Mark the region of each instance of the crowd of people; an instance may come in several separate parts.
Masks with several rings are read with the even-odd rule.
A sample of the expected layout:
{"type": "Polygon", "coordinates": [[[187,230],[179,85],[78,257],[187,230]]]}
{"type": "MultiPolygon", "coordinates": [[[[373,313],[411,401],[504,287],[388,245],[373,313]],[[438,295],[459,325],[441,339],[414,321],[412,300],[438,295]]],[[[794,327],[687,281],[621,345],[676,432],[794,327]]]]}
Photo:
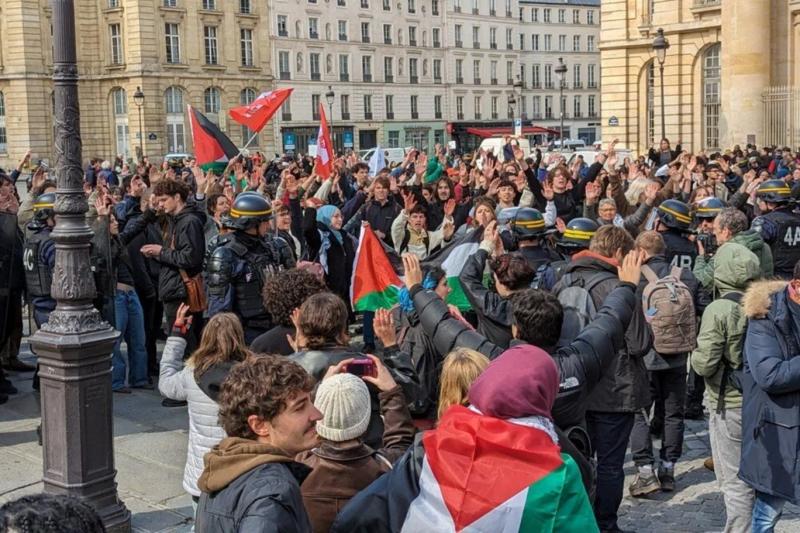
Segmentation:
{"type": "MultiPolygon", "coordinates": [[[[402,163],[375,169],[351,153],[335,158],[330,178],[320,178],[313,159],[289,154],[268,159],[259,153],[239,155],[218,175],[191,159],[152,163],[91,160],[85,171],[98,311],[122,333],[112,355],[112,391],[158,388],[165,407],[189,409],[189,442],[183,484],[196,506],[195,531],[422,531],[487,530],[619,532],[618,511],[626,489],[623,463],[630,447],[637,473],[627,490],[634,497],[682,489],[675,467],[682,457],[685,419],[707,419],[712,452],[705,465],[714,471],[725,503],[727,532],[772,532],[786,502],[800,504],[800,482],[795,474],[800,428],[800,252],[800,154],[788,148],[747,146],[714,153],[690,153],[664,139],[646,155],[619,160],[613,141],[590,162],[560,153],[524,153],[515,139],[506,136],[502,152],[459,153],[437,145],[432,153],[411,149],[402,163]],[[365,226],[375,233],[403,279],[395,307],[358,310],[352,300],[355,261],[365,226]],[[467,241],[477,244],[454,275],[439,258],[467,241]],[[462,293],[466,301],[452,306],[454,292],[462,293]]],[[[44,325],[56,304],[50,288],[55,261],[55,184],[44,166],[29,165],[29,153],[15,170],[0,173],[1,262],[10,274],[2,317],[2,368],[14,373],[37,371],[18,359],[25,304],[36,327],[44,325]],[[16,183],[30,166],[27,198],[20,202],[16,183]]],[[[18,390],[0,373],[0,404],[18,390]]]]}

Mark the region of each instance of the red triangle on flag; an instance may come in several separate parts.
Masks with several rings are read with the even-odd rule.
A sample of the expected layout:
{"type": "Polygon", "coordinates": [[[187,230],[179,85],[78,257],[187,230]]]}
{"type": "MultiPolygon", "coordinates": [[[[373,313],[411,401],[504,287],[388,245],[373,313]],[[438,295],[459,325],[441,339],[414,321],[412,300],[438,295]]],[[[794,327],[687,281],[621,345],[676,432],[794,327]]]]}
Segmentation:
{"type": "Polygon", "coordinates": [[[437,429],[426,433],[423,438],[423,444],[428,462],[439,485],[444,502],[452,517],[456,531],[460,531],[505,502],[518,493],[551,473],[563,463],[558,445],[542,430],[483,415],[457,405],[449,409],[442,418],[437,429]]]}

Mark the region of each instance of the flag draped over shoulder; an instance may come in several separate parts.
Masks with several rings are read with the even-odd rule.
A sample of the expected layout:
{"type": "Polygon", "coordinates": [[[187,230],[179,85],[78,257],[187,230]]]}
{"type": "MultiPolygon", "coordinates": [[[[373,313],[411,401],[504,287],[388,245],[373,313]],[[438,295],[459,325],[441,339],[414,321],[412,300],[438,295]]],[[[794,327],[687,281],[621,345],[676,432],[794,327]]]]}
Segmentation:
{"type": "Polygon", "coordinates": [[[293,88],[282,88],[260,94],[252,103],[238,107],[229,110],[229,114],[232,119],[238,123],[243,125],[255,132],[260,132],[263,128],[293,91],[293,88]]]}
{"type": "Polygon", "coordinates": [[[325,180],[331,176],[333,168],[333,160],[334,156],[333,145],[330,134],[323,104],[320,101],[319,110],[321,121],[318,133],[316,146],[317,150],[315,159],[314,172],[325,180]]]}
{"type": "Polygon", "coordinates": [[[577,467],[569,456],[562,453],[549,434],[526,419],[503,420],[483,415],[458,405],[448,410],[435,431],[427,432],[423,438],[425,456],[419,480],[419,493],[411,502],[401,529],[403,533],[424,531],[437,532],[572,532],[589,533],[599,531],[577,467]]]}
{"type": "Polygon", "coordinates": [[[195,154],[198,165],[205,171],[221,172],[227,165],[229,161],[238,155],[239,151],[231,140],[211,121],[196,109],[189,105],[188,107],[195,154]]]}
{"type": "Polygon", "coordinates": [[[471,306],[458,279],[462,269],[467,260],[478,250],[483,234],[483,229],[479,228],[457,238],[454,242],[425,259],[422,263],[423,270],[428,267],[438,266],[445,271],[447,283],[451,290],[447,298],[447,303],[454,305],[462,310],[470,310],[471,306]]]}
{"type": "Polygon", "coordinates": [[[362,226],[359,244],[356,254],[351,286],[351,301],[354,309],[358,311],[374,311],[378,309],[388,309],[397,304],[402,283],[379,238],[369,226],[362,226]]]}

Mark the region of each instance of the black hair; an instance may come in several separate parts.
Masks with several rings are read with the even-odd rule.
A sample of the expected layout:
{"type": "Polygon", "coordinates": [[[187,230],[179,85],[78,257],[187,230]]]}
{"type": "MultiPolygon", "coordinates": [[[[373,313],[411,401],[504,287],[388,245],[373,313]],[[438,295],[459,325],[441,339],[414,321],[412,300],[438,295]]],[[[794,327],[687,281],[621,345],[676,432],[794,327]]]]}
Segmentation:
{"type": "Polygon", "coordinates": [[[511,291],[515,291],[529,287],[535,277],[535,271],[523,256],[513,253],[511,254],[505,254],[495,259],[491,259],[489,265],[492,271],[497,277],[498,281],[508,288],[511,291]]]}
{"type": "Polygon", "coordinates": [[[524,342],[543,348],[554,348],[559,340],[563,319],[563,308],[557,297],[548,291],[533,289],[526,289],[513,293],[510,297],[512,308],[513,323],[517,328],[517,337],[524,342]]]}
{"type": "Polygon", "coordinates": [[[64,533],[105,533],[106,530],[97,512],[89,505],[83,501],[73,496],[41,493],[32,495],[24,496],[16,500],[8,502],[0,508],[0,531],[18,531],[22,533],[37,533],[41,532],[64,533]]]}

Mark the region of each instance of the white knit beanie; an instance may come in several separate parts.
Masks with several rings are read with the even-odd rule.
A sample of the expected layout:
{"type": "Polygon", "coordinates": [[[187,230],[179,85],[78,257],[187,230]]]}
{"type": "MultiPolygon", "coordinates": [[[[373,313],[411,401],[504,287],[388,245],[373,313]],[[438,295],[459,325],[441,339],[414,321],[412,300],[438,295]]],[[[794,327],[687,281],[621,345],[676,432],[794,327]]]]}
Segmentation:
{"type": "Polygon", "coordinates": [[[319,436],[330,441],[339,442],[357,438],[365,433],[371,416],[371,402],[369,392],[366,385],[361,378],[351,374],[344,373],[334,375],[322,381],[317,390],[314,405],[323,415],[323,419],[316,423],[316,429],[319,436]]]}

